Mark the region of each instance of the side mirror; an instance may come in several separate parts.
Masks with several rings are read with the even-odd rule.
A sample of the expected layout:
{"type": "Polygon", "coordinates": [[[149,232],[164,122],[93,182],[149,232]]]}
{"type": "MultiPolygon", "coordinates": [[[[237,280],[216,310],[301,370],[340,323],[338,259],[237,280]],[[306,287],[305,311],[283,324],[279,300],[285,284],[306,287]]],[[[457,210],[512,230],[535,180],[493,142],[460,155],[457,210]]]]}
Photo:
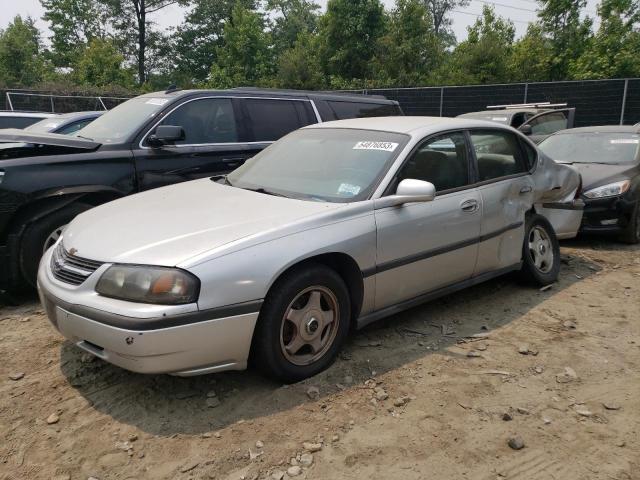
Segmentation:
{"type": "Polygon", "coordinates": [[[529,124],[524,124],[518,128],[519,131],[525,135],[529,136],[532,135],[533,131],[532,126],[529,124]]]}
{"type": "Polygon", "coordinates": [[[184,130],[181,126],[163,125],[157,126],[154,133],[148,137],[148,141],[151,146],[157,147],[174,143],[185,139],[185,134],[184,130]]]}
{"type": "Polygon", "coordinates": [[[436,196],[436,188],[432,183],[425,181],[413,179],[406,179],[401,181],[396,190],[396,194],[378,199],[375,202],[376,209],[402,205],[407,203],[420,202],[429,202],[434,200],[436,196]]]}

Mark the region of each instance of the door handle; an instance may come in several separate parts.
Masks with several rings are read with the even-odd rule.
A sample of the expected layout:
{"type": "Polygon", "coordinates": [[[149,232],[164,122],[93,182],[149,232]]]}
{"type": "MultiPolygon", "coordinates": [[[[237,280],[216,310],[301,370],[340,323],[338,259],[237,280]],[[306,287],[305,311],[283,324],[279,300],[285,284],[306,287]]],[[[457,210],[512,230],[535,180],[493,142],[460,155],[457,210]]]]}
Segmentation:
{"type": "Polygon", "coordinates": [[[528,185],[529,186],[525,186],[520,189],[520,194],[525,194],[529,193],[533,191],[533,187],[528,185]]]}
{"type": "Polygon", "coordinates": [[[473,213],[479,210],[479,204],[477,200],[473,199],[469,200],[467,200],[461,203],[461,210],[465,212],[466,213],[473,213]]]}

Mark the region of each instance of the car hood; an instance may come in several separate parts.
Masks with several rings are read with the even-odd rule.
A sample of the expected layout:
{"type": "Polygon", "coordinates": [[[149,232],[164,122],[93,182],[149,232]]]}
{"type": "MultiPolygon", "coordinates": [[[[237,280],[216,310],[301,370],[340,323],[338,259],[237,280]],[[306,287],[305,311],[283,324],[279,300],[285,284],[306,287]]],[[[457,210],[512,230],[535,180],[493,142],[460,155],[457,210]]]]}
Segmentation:
{"type": "Polygon", "coordinates": [[[629,178],[634,175],[638,168],[636,165],[594,164],[580,163],[572,163],[570,166],[580,173],[582,177],[583,187],[583,192],[599,186],[629,178]]]}
{"type": "Polygon", "coordinates": [[[64,231],[63,243],[67,250],[73,249],[76,256],[98,261],[109,262],[175,266],[195,256],[232,244],[251,239],[256,242],[280,229],[306,218],[339,209],[343,204],[315,202],[272,196],[218,184],[210,179],[203,179],[161,188],[124,198],[98,207],[79,215],[64,231]]]}
{"type": "Polygon", "coordinates": [[[84,150],[94,150],[101,146],[100,143],[78,137],[51,133],[36,133],[18,129],[0,129],[0,144],[7,143],[23,143],[61,147],[76,148],[84,150]]]}

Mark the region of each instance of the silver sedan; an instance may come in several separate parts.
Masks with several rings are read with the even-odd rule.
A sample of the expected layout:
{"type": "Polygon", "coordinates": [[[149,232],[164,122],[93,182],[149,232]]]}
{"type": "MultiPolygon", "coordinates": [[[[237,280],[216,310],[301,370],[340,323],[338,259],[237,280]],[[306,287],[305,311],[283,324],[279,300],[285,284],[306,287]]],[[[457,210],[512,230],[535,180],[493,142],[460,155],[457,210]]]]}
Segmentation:
{"type": "Polygon", "coordinates": [[[228,176],[194,181],[146,192],[92,209],[76,218],[42,260],[38,276],[39,292],[52,324],[78,347],[111,363],[136,372],[173,374],[185,376],[246,368],[250,360],[269,375],[290,383],[315,374],[329,366],[340,350],[351,327],[358,328],[412,306],[513,271],[539,286],[556,282],[560,266],[559,249],[554,227],[540,212],[562,211],[559,227],[569,236],[577,231],[583,211],[573,199],[581,181],[576,171],[549,160],[525,137],[508,127],[476,120],[417,117],[396,117],[348,120],[309,126],[281,139],[228,176]]]}

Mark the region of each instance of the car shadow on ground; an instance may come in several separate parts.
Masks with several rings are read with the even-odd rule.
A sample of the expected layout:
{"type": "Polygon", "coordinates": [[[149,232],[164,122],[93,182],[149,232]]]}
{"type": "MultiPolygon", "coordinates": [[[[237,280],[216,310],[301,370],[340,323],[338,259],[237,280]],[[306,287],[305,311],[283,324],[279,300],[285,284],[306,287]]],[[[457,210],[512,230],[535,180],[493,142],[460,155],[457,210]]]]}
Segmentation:
{"type": "Polygon", "coordinates": [[[256,419],[296,407],[308,401],[308,387],[317,386],[321,398],[344,388],[359,384],[370,378],[437,352],[441,352],[475,334],[488,333],[521,317],[546,299],[595,273],[600,268],[583,258],[564,256],[560,281],[549,290],[544,291],[520,284],[513,274],[502,277],[398,314],[352,334],[334,365],[323,373],[296,385],[286,386],[276,383],[251,370],[244,372],[230,372],[183,379],[166,375],[142,375],[129,372],[94,358],[66,341],[61,348],[61,371],[71,385],[96,409],[123,423],[130,424],[150,434],[165,436],[177,434],[199,434],[222,428],[241,420],[256,419]],[[208,407],[207,401],[214,393],[221,403],[215,408],[208,407]]]}

